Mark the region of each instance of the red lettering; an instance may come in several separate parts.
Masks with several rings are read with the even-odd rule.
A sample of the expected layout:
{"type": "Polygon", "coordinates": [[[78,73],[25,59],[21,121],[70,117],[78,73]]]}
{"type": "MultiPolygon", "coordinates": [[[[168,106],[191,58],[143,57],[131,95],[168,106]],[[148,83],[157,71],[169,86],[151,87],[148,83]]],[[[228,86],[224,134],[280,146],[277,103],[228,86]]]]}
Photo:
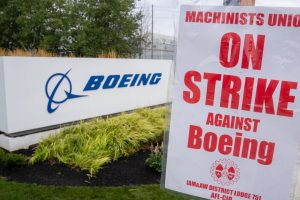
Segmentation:
{"type": "Polygon", "coordinates": [[[221,154],[226,155],[232,154],[233,156],[248,159],[257,160],[258,163],[264,165],[269,165],[272,163],[275,146],[274,142],[259,141],[255,139],[247,138],[243,138],[242,133],[236,133],[235,138],[231,135],[224,134],[220,135],[213,132],[206,132],[202,141],[202,135],[203,131],[201,127],[197,126],[190,125],[188,144],[188,147],[192,149],[200,149],[203,145],[203,150],[207,152],[213,152],[217,151],[221,154]]]}
{"type": "Polygon", "coordinates": [[[292,110],[288,110],[288,103],[294,103],[295,101],[295,96],[291,96],[290,93],[291,90],[293,89],[297,89],[297,84],[298,83],[294,82],[283,81],[281,87],[279,101],[277,115],[285,116],[289,117],[293,117],[294,111],[292,110]]]}
{"type": "Polygon", "coordinates": [[[258,35],[257,38],[257,43],[255,47],[253,35],[251,34],[246,34],[244,44],[243,56],[242,63],[242,68],[245,69],[249,69],[250,57],[252,61],[252,66],[254,70],[261,70],[263,56],[265,40],[265,35],[258,35]]]}
{"type": "Polygon", "coordinates": [[[246,118],[245,117],[244,122],[243,130],[248,131],[252,130],[251,129],[251,125],[252,119],[250,118],[246,118]]]}
{"type": "Polygon", "coordinates": [[[258,151],[259,160],[258,158],[257,162],[263,165],[270,165],[272,163],[273,159],[274,151],[275,147],[275,143],[269,142],[271,143],[265,142],[267,141],[262,141],[260,145],[259,152],[258,151]]]}
{"type": "Polygon", "coordinates": [[[198,12],[196,20],[197,23],[201,22],[199,23],[203,23],[203,12],[198,12]]]}
{"type": "Polygon", "coordinates": [[[254,20],[256,16],[256,13],[248,13],[249,19],[250,17],[249,21],[249,25],[253,25],[254,24],[254,20]]]}
{"type": "Polygon", "coordinates": [[[213,16],[212,12],[205,12],[204,17],[204,22],[207,23],[211,23],[212,21],[212,14],[213,16]]]}
{"type": "Polygon", "coordinates": [[[252,98],[254,82],[254,78],[248,77],[246,77],[245,82],[244,88],[244,92],[242,106],[242,110],[250,111],[252,98]]]}
{"type": "Polygon", "coordinates": [[[252,139],[246,138],[244,140],[242,151],[242,155],[240,155],[244,158],[256,159],[257,149],[258,145],[258,141],[256,139],[252,139]],[[250,156],[249,154],[250,152],[250,156]]]}
{"type": "Polygon", "coordinates": [[[206,125],[214,125],[214,117],[213,113],[208,113],[208,116],[206,121],[206,125]]]}
{"type": "Polygon", "coordinates": [[[220,114],[215,114],[215,126],[219,127],[222,126],[222,115],[220,114]]]}
{"type": "Polygon", "coordinates": [[[232,150],[232,145],[233,141],[231,137],[232,136],[226,135],[222,135],[220,138],[219,142],[219,146],[218,148],[220,153],[226,155],[230,154],[232,150]]]}
{"type": "Polygon", "coordinates": [[[213,23],[220,23],[221,19],[221,12],[214,12],[213,15],[213,23]]]}
{"type": "Polygon", "coordinates": [[[257,119],[253,119],[254,124],[253,127],[253,132],[257,132],[258,125],[260,122],[261,121],[257,119]]]}
{"type": "Polygon", "coordinates": [[[214,98],[215,94],[216,82],[221,80],[221,75],[219,74],[205,73],[204,75],[204,79],[207,79],[208,81],[207,85],[206,100],[205,104],[208,105],[213,106],[214,104],[214,98]]]}
{"type": "Polygon", "coordinates": [[[184,79],[185,85],[191,90],[189,91],[183,91],[183,98],[185,102],[192,104],[198,103],[200,100],[200,88],[193,82],[201,82],[201,75],[199,72],[195,71],[190,71],[186,73],[184,79]]]}
{"type": "Polygon", "coordinates": [[[235,76],[228,75],[224,75],[222,87],[221,99],[220,106],[223,107],[228,108],[229,101],[230,95],[231,97],[231,108],[236,109],[238,109],[240,96],[238,92],[240,91],[241,87],[241,81],[239,77],[235,76]]]}
{"type": "Polygon", "coordinates": [[[233,156],[238,157],[240,156],[240,152],[242,140],[242,133],[236,133],[236,137],[234,143],[234,147],[233,156]]]}
{"type": "Polygon", "coordinates": [[[198,126],[190,125],[189,128],[189,133],[188,144],[188,148],[196,149],[200,149],[202,144],[201,135],[202,137],[202,128],[198,126]]]}
{"type": "Polygon", "coordinates": [[[257,15],[257,19],[256,23],[258,26],[262,26],[264,23],[264,13],[258,13],[257,15]]]}
{"type": "Polygon", "coordinates": [[[194,11],[187,11],[186,13],[186,17],[185,21],[188,22],[195,22],[196,16],[196,12],[194,11]]]}
{"type": "Polygon", "coordinates": [[[203,146],[204,150],[208,151],[209,152],[214,152],[216,150],[217,146],[217,142],[218,138],[216,134],[212,132],[208,132],[204,137],[204,142],[203,146]]]}
{"type": "Polygon", "coordinates": [[[278,80],[271,80],[268,86],[267,85],[267,79],[258,79],[257,90],[256,95],[254,108],[254,112],[262,112],[263,110],[264,105],[265,105],[265,109],[267,114],[275,114],[273,98],[273,95],[277,86],[279,82],[278,80]]]}
{"type": "Polygon", "coordinates": [[[237,65],[239,58],[240,50],[241,40],[238,34],[231,32],[232,33],[227,33],[224,35],[223,36],[221,40],[220,53],[220,62],[222,66],[227,68],[231,68],[237,65]],[[230,48],[231,45],[231,50],[230,48]],[[230,54],[230,59],[229,57],[230,54]]]}

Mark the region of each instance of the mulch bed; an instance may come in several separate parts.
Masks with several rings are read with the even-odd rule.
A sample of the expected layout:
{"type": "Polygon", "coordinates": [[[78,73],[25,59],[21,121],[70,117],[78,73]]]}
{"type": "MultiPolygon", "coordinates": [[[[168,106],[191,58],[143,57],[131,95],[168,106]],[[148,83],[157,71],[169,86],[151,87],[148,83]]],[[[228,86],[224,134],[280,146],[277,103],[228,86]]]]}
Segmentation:
{"type": "MultiPolygon", "coordinates": [[[[7,180],[25,183],[33,183],[41,185],[52,185],[75,186],[116,186],[133,185],[156,184],[160,183],[160,174],[154,170],[146,166],[144,161],[148,158],[149,152],[145,151],[141,151],[130,157],[120,159],[105,166],[97,173],[95,178],[89,179],[85,173],[61,164],[52,164],[49,162],[38,163],[38,164],[21,167],[16,168],[16,167],[7,169],[0,166],[0,176],[5,177],[7,180]]],[[[23,154],[30,155],[32,154],[32,150],[23,150],[18,152],[23,154]]]]}

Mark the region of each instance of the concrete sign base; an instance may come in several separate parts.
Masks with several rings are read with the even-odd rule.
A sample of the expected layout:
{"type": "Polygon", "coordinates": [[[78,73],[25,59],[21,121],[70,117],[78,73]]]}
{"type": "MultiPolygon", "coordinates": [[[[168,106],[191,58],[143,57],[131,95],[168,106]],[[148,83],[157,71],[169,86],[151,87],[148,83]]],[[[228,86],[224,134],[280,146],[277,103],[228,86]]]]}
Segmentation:
{"type": "Polygon", "coordinates": [[[46,131],[28,135],[23,136],[19,137],[11,137],[4,134],[1,134],[0,137],[0,148],[7,149],[5,150],[11,151],[9,152],[16,151],[22,149],[27,149],[32,145],[38,144],[40,141],[52,135],[59,133],[59,130],[61,129],[56,129],[54,130],[46,131]]]}

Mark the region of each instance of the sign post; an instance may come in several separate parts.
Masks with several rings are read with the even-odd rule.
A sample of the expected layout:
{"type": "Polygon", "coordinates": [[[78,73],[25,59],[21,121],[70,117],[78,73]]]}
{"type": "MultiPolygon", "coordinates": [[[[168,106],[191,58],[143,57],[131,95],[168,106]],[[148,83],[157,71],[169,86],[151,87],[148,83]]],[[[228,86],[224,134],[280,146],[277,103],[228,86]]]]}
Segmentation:
{"type": "Polygon", "coordinates": [[[300,71],[299,67],[300,59],[300,17],[298,8],[273,8],[235,7],[205,7],[183,6],[181,11],[175,86],[171,118],[171,124],[168,142],[168,149],[165,178],[165,188],[190,195],[212,199],[278,199],[283,200],[288,199],[291,191],[292,177],[296,162],[300,129],[299,125],[300,117],[299,113],[300,103],[300,71]]]}

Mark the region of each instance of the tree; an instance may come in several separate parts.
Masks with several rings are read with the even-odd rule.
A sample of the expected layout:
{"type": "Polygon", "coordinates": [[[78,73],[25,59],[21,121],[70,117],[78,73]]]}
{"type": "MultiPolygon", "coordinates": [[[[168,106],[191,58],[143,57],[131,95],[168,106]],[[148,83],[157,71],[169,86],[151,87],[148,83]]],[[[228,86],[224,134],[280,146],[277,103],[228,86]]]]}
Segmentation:
{"type": "Polygon", "coordinates": [[[34,50],[40,48],[53,52],[59,53],[64,52],[73,52],[78,56],[95,56],[100,53],[107,52],[113,50],[120,54],[135,54],[138,50],[138,22],[141,16],[139,12],[134,12],[135,5],[134,0],[2,0],[0,4],[0,30],[2,34],[0,40],[0,47],[7,49],[14,49],[19,48],[29,50],[34,50]]]}
{"type": "Polygon", "coordinates": [[[151,13],[147,12],[147,11],[145,8],[145,3],[144,5],[140,5],[140,8],[138,9],[139,17],[139,23],[138,36],[139,42],[138,47],[139,45],[138,52],[139,58],[141,58],[143,53],[143,50],[149,46],[151,42],[151,34],[149,30],[149,27],[151,27],[151,21],[150,23],[151,13]]]}
{"type": "Polygon", "coordinates": [[[73,7],[74,21],[72,27],[72,38],[75,42],[71,45],[71,49],[75,51],[77,55],[87,55],[91,56],[96,55],[102,52],[107,52],[113,50],[117,51],[118,54],[134,54],[137,50],[137,37],[139,14],[135,14],[133,11],[135,5],[133,0],[104,0],[100,1],[82,0],[73,7]]]}
{"type": "Polygon", "coordinates": [[[21,15],[21,12],[19,8],[20,6],[20,2],[12,1],[8,0],[4,0],[0,2],[0,33],[1,31],[0,45],[2,48],[9,49],[14,49],[19,46],[18,42],[17,33],[19,32],[20,28],[16,22],[17,18],[21,15]]]}

